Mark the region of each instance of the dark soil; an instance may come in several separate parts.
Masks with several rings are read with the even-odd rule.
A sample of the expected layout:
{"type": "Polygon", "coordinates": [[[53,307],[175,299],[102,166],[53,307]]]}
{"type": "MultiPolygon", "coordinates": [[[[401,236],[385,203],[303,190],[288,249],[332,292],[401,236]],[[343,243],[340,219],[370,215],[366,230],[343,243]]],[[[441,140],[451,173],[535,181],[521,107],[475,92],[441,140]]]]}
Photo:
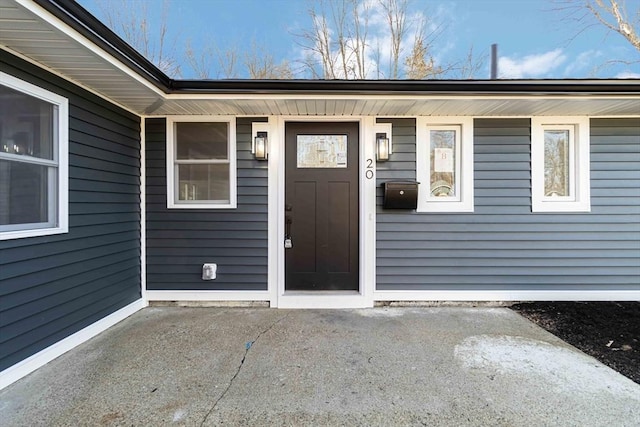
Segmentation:
{"type": "Polygon", "coordinates": [[[520,314],[558,337],[608,366],[640,384],[640,302],[533,302],[515,304],[511,308],[520,314]]]}

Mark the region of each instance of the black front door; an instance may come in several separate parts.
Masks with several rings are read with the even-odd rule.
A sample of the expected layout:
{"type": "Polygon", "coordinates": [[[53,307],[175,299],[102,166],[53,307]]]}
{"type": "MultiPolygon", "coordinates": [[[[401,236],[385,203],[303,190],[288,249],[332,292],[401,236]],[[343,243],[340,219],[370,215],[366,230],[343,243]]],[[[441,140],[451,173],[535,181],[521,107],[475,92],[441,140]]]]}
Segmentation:
{"type": "Polygon", "coordinates": [[[336,123],[319,122],[315,123],[286,123],[286,140],[285,221],[286,239],[290,239],[290,245],[285,244],[285,290],[306,290],[357,291],[359,282],[358,266],[359,262],[358,242],[359,230],[358,148],[359,140],[358,123],[336,123]]]}

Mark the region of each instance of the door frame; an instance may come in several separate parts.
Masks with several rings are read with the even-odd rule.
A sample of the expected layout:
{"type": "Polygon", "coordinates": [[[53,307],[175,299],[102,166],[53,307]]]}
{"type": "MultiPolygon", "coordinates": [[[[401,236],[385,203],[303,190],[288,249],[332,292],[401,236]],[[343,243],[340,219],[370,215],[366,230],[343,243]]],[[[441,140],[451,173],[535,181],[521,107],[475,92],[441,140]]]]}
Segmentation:
{"type": "Polygon", "coordinates": [[[384,127],[375,123],[375,117],[367,116],[272,116],[268,118],[269,138],[268,210],[268,284],[271,306],[281,308],[354,308],[373,307],[375,286],[375,269],[376,179],[375,146],[376,127],[384,127]],[[359,124],[359,150],[358,173],[359,199],[359,291],[353,293],[317,291],[303,292],[285,291],[285,251],[283,242],[285,231],[285,158],[284,154],[285,140],[285,123],[290,122],[353,122],[359,124]]]}

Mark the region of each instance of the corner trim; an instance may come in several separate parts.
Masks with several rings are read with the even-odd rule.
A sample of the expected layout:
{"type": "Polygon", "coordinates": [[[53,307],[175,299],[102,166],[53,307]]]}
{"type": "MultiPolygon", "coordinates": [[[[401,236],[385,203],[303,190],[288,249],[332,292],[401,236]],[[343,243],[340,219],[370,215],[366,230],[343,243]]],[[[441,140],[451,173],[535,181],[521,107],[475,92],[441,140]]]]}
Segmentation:
{"type": "Polygon", "coordinates": [[[142,116],[140,118],[140,205],[140,291],[144,306],[148,306],[148,300],[146,296],[147,281],[146,260],[147,256],[146,233],[146,146],[146,117],[142,116]]]}
{"type": "Polygon", "coordinates": [[[145,307],[144,301],[139,299],[67,337],[55,343],[48,347],[0,372],[0,390],[10,385],[65,353],[92,338],[135,313],[145,307]]]}

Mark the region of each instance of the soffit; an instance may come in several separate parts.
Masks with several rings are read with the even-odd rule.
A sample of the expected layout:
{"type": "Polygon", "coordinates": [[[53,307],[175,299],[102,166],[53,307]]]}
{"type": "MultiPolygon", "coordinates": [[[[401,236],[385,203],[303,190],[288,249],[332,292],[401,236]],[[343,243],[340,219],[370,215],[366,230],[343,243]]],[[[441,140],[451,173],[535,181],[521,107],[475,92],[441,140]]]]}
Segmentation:
{"type": "Polygon", "coordinates": [[[0,46],[46,68],[55,73],[136,113],[140,113],[162,96],[162,92],[113,58],[111,58],[81,35],[37,5],[28,1],[0,0],[0,46]]]}
{"type": "MultiPolygon", "coordinates": [[[[638,115],[640,111],[640,92],[633,90],[624,94],[608,93],[558,94],[546,95],[536,92],[538,85],[528,82],[531,93],[487,92],[481,83],[469,83],[470,90],[451,90],[447,93],[429,94],[427,89],[419,93],[393,92],[402,82],[388,83],[386,91],[370,90],[358,91],[359,84],[371,87],[371,83],[347,83],[348,90],[326,93],[318,89],[318,83],[282,82],[277,90],[252,89],[230,93],[228,88],[255,85],[251,82],[223,82],[224,90],[198,89],[199,85],[216,82],[176,82],[180,89],[168,94],[136,71],[102,49],[60,19],[30,0],[0,0],[0,46],[24,57],[131,111],[141,115],[227,115],[250,116],[280,115],[295,116],[416,116],[420,115],[453,116],[459,115],[480,116],[584,115],[599,116],[619,116],[638,115]],[[478,93],[474,95],[473,87],[478,87],[478,93]],[[305,91],[307,85],[313,89],[305,91]]],[[[437,83],[428,83],[424,86],[437,87],[437,83]]]]}
{"type": "Polygon", "coordinates": [[[171,96],[147,111],[148,115],[181,115],[202,114],[252,116],[263,115],[314,116],[416,116],[422,115],[435,116],[558,116],[566,115],[615,116],[639,115],[640,111],[640,96],[630,97],[583,97],[540,97],[522,98],[491,96],[471,97],[452,95],[447,97],[433,96],[411,96],[381,97],[373,95],[364,95],[357,97],[324,96],[284,97],[272,98],[267,95],[252,97],[248,99],[218,99],[213,94],[207,99],[172,99],[171,96]]]}

